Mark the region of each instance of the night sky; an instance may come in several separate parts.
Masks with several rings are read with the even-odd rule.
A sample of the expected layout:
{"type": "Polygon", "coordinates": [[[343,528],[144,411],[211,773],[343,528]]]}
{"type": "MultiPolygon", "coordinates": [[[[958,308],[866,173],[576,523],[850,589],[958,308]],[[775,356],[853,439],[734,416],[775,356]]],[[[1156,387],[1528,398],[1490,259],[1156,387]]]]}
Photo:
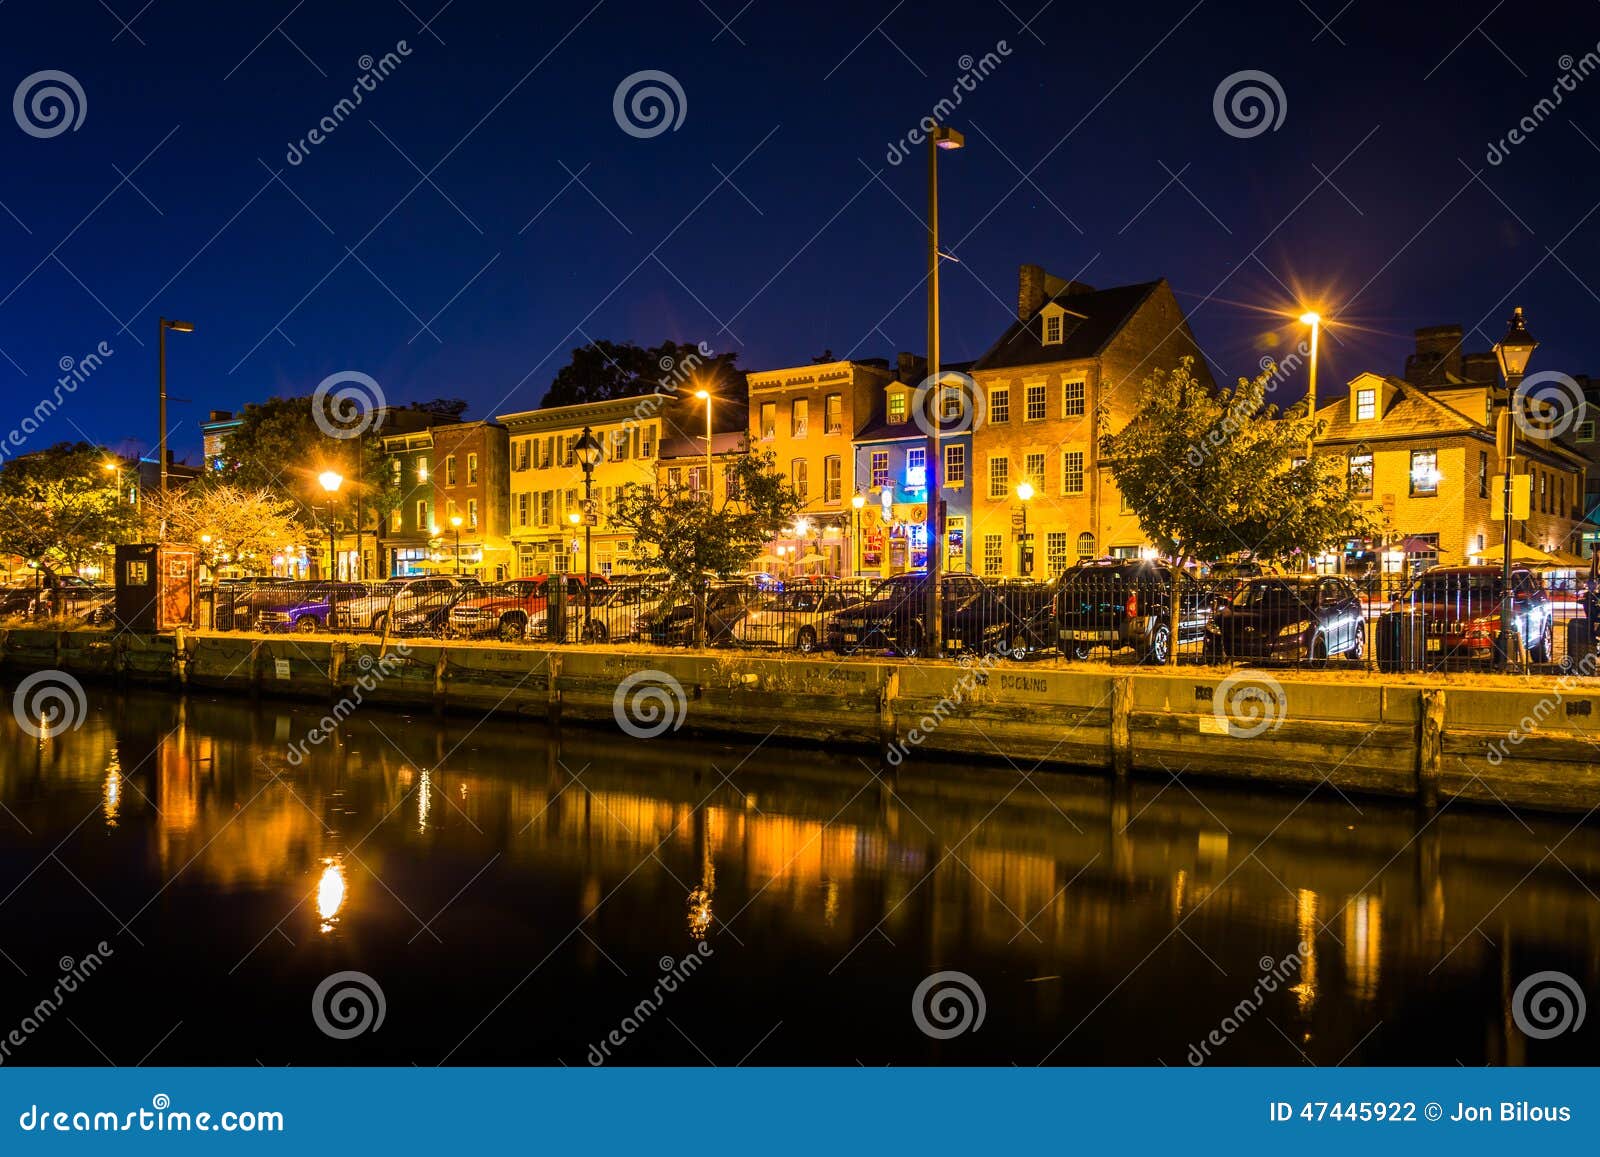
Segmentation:
{"type": "Polygon", "coordinates": [[[46,69],[70,74],[87,106],[78,128],[41,138],[0,117],[0,373],[7,431],[53,389],[59,363],[107,343],[115,352],[33,439],[37,445],[84,437],[132,450],[154,443],[157,315],[193,320],[198,332],[170,338],[173,445],[195,461],[205,411],[313,387],[325,375],[350,368],[373,375],[393,403],[460,395],[475,417],[534,407],[571,347],[593,339],[705,342],[754,370],[836,355],[878,358],[925,347],[925,152],[895,166],[885,156],[985,52],[1000,60],[950,117],[969,145],[941,165],[945,246],[945,358],[976,358],[1004,329],[1016,304],[1016,266],[1025,261],[1101,286],[1168,277],[1219,377],[1234,378],[1296,341],[1297,292],[1336,319],[1325,341],[1324,394],[1366,369],[1399,373],[1415,326],[1451,322],[1479,328],[1468,349],[1488,348],[1516,303],[1543,344],[1532,368],[1600,373],[1600,70],[1583,80],[1496,166],[1486,156],[1600,39],[1600,3],[1379,3],[1372,0],[1102,4],[1008,0],[780,4],[774,0],[512,4],[402,0],[296,5],[293,0],[0,0],[0,89],[46,69]],[[682,124],[647,139],[624,133],[612,111],[618,83],[643,69],[670,73],[685,94],[682,124]],[[1285,95],[1281,125],[1251,137],[1226,134],[1212,112],[1218,84],[1244,69],[1271,74],[1285,95]],[[401,40],[410,52],[333,132],[292,165],[288,152],[401,40]]]}

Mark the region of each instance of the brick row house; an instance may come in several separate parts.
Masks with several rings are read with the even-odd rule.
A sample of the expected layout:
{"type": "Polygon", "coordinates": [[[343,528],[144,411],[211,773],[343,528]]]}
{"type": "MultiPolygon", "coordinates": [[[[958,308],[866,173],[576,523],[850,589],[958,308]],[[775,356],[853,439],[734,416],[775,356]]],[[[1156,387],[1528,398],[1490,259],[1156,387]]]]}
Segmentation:
{"type": "Polygon", "coordinates": [[[451,421],[382,436],[382,445],[399,497],[387,515],[379,547],[383,555],[383,572],[394,577],[434,573],[457,573],[489,581],[509,576],[512,563],[508,526],[507,431],[491,421],[451,421]]]}

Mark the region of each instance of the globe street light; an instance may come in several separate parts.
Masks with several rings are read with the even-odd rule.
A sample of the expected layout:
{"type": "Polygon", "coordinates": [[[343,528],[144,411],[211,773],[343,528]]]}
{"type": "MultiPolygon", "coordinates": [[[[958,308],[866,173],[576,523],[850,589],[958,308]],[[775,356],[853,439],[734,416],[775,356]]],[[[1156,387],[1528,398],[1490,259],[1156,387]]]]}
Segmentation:
{"type": "Polygon", "coordinates": [[[853,518],[853,577],[859,576],[863,569],[861,543],[861,513],[866,502],[865,496],[859,491],[852,496],[853,518]]]}
{"type": "Polygon", "coordinates": [[[1308,310],[1297,319],[1303,324],[1309,326],[1311,330],[1307,401],[1308,407],[1308,417],[1314,421],[1307,439],[1307,450],[1306,455],[1308,462],[1312,454],[1315,428],[1314,423],[1316,404],[1318,352],[1321,318],[1317,312],[1308,310]]]}
{"type": "Polygon", "coordinates": [[[965,147],[964,134],[950,127],[941,124],[929,134],[928,182],[929,187],[928,248],[928,381],[933,382],[935,402],[926,455],[926,569],[929,583],[927,636],[932,656],[938,657],[943,651],[942,601],[941,586],[943,521],[940,510],[940,490],[942,470],[940,428],[943,418],[940,353],[940,315],[939,278],[940,270],[938,192],[938,154],[940,150],[955,150],[965,147]]]}
{"type": "Polygon", "coordinates": [[[1515,307],[1505,336],[1493,348],[1506,383],[1505,408],[1499,416],[1502,427],[1501,441],[1504,447],[1502,588],[1500,594],[1500,632],[1496,644],[1497,665],[1502,671],[1509,670],[1511,651],[1511,589],[1513,510],[1513,477],[1515,466],[1516,409],[1520,404],[1518,393],[1528,363],[1538,344],[1526,327],[1521,307],[1515,307]]]}
{"type": "MultiPolygon", "coordinates": [[[[166,335],[168,330],[186,334],[194,333],[194,325],[188,321],[170,320],[163,317],[159,319],[158,364],[159,403],[158,414],[159,434],[158,438],[159,490],[162,500],[166,498],[168,486],[167,447],[167,422],[166,411],[168,397],[166,383],[166,335]]],[[[165,512],[163,508],[163,527],[165,520],[165,512]]]]}
{"type": "MultiPolygon", "coordinates": [[[[586,425],[574,449],[584,474],[584,587],[585,609],[584,640],[592,638],[592,589],[591,585],[592,567],[591,557],[592,537],[592,527],[597,520],[592,497],[592,474],[603,455],[603,446],[586,425]]],[[[708,469],[709,465],[709,425],[710,403],[708,399],[707,403],[708,421],[708,469]]]]}
{"type": "Polygon", "coordinates": [[[319,475],[318,480],[328,498],[326,507],[328,519],[328,529],[330,549],[330,563],[328,577],[330,581],[336,580],[336,550],[333,501],[343,482],[343,476],[333,470],[326,470],[319,475]]]}
{"type": "Polygon", "coordinates": [[[705,388],[695,390],[694,397],[705,402],[706,410],[706,471],[705,484],[708,504],[712,499],[712,474],[713,470],[712,453],[712,407],[713,397],[705,388]]]}
{"type": "Polygon", "coordinates": [[[454,532],[455,571],[458,576],[462,574],[462,566],[460,536],[463,520],[460,515],[452,515],[449,520],[454,532]]]}
{"type": "Polygon", "coordinates": [[[1016,494],[1021,503],[1021,529],[1018,541],[1018,564],[1019,574],[1023,577],[1031,577],[1032,563],[1032,556],[1027,528],[1027,504],[1035,496],[1035,490],[1029,481],[1023,480],[1016,488],[1016,494]]]}

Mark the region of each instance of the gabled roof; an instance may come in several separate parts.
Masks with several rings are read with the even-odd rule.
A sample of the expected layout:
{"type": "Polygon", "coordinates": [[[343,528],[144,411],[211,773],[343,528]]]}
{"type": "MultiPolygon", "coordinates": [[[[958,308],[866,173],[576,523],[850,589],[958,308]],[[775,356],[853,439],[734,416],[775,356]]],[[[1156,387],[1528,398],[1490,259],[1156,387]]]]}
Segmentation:
{"type": "MultiPolygon", "coordinates": [[[[908,399],[908,415],[905,422],[893,425],[887,421],[886,408],[886,392],[892,385],[903,385],[914,392],[921,382],[908,383],[893,379],[875,392],[872,399],[872,407],[868,421],[856,433],[855,441],[884,441],[906,439],[926,440],[928,436],[910,417],[908,399]]],[[[941,364],[941,372],[969,373],[975,365],[971,362],[955,362],[941,364]]]]}
{"type": "Polygon", "coordinates": [[[973,372],[1044,364],[1097,357],[1137,310],[1163,282],[1159,280],[1089,292],[1062,292],[1049,300],[1064,309],[1062,343],[1043,345],[1038,310],[1026,321],[1014,321],[995,344],[972,365],[973,372]]]}
{"type": "MultiPolygon", "coordinates": [[[[1324,432],[1317,437],[1318,442],[1357,442],[1381,439],[1485,433],[1488,429],[1483,423],[1475,422],[1453,408],[1429,396],[1427,391],[1398,378],[1363,375],[1391,387],[1395,392],[1395,398],[1377,419],[1356,422],[1351,416],[1351,403],[1347,395],[1317,408],[1317,417],[1326,424],[1324,432]]],[[[1363,379],[1359,378],[1352,385],[1352,389],[1363,379]]]]}

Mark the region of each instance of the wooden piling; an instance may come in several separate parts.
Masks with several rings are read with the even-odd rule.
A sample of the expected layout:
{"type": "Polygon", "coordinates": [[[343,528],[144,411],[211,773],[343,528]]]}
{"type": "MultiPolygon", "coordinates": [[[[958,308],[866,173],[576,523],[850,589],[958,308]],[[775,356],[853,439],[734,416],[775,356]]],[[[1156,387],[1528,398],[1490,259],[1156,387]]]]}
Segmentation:
{"type": "Polygon", "coordinates": [[[1422,807],[1432,810],[1438,806],[1439,780],[1443,759],[1443,740],[1445,716],[1446,692],[1441,688],[1425,689],[1420,692],[1419,733],[1417,771],[1417,798],[1422,807]]]}

